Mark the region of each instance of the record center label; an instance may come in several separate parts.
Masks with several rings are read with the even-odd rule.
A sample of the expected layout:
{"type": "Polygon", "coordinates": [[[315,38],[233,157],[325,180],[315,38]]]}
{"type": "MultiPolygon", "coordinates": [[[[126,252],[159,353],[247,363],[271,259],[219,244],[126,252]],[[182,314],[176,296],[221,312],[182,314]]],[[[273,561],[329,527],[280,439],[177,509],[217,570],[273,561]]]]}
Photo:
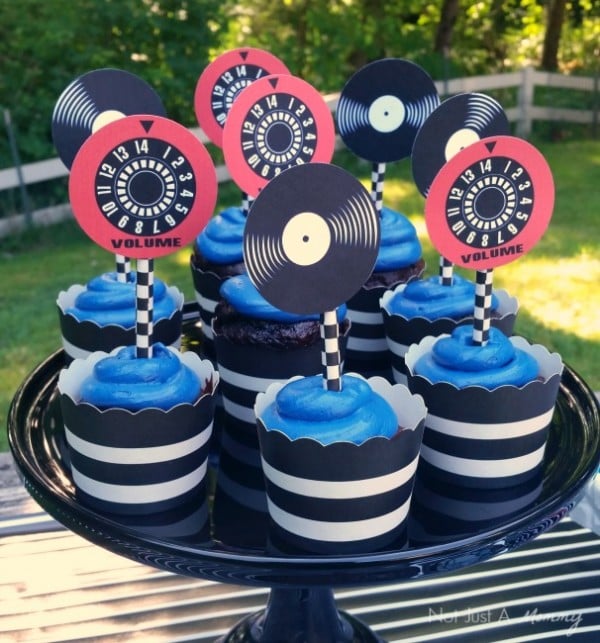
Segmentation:
{"type": "Polygon", "coordinates": [[[241,137],[242,153],[249,167],[262,178],[269,180],[291,166],[310,162],[315,152],[315,144],[317,137],[315,118],[307,105],[296,97],[286,93],[273,93],[263,97],[252,106],[242,124],[241,137]]]}
{"type": "Polygon", "coordinates": [[[531,215],[534,196],[531,178],[525,168],[510,158],[498,156],[480,160],[466,168],[451,185],[445,205],[445,213],[449,229],[456,238],[471,247],[481,249],[502,245],[510,241],[521,232],[531,215]]]}
{"type": "Polygon", "coordinates": [[[100,162],[95,179],[96,202],[101,212],[113,226],[131,235],[148,236],[161,235],[177,227],[192,208],[196,194],[196,181],[190,161],[177,148],[163,140],[148,138],[135,138],[121,143],[110,151],[100,162]]]}

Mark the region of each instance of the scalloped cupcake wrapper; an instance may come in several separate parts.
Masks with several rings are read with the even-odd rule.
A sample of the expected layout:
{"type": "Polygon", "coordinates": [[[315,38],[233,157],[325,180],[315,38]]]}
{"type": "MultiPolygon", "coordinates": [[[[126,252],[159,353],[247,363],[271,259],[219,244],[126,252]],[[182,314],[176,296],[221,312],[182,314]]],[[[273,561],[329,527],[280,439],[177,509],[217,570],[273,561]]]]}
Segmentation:
{"type": "Polygon", "coordinates": [[[433,384],[425,378],[414,374],[414,365],[420,356],[429,351],[438,338],[430,336],[411,346],[406,355],[408,388],[423,397],[428,408],[426,427],[421,453],[423,473],[453,485],[486,489],[506,487],[522,484],[536,475],[543,461],[545,446],[557,396],[562,372],[562,362],[556,353],[551,354],[542,346],[529,344],[521,337],[510,337],[515,346],[532,354],[540,365],[540,379],[532,381],[523,387],[502,386],[491,391],[477,385],[460,389],[447,382],[433,384]]]}
{"type": "Polygon", "coordinates": [[[90,404],[78,401],[78,387],[95,362],[104,357],[106,353],[94,353],[86,360],[76,360],[59,376],[60,401],[71,465],[71,472],[78,496],[84,504],[104,512],[133,515],[163,512],[205,495],[205,481],[215,406],[215,392],[219,379],[208,362],[191,353],[184,354],[186,363],[193,366],[203,382],[211,381],[209,388],[193,405],[185,402],[165,411],[153,407],[134,412],[118,408],[111,408],[102,411],[90,404]]]}
{"type": "MultiPolygon", "coordinates": [[[[420,342],[425,336],[438,336],[442,334],[450,334],[458,326],[473,322],[473,316],[465,317],[459,320],[447,318],[441,318],[433,321],[420,317],[408,319],[400,315],[390,313],[388,309],[389,302],[396,292],[401,292],[407,285],[402,284],[393,290],[385,290],[380,302],[383,318],[386,340],[389,351],[394,382],[407,384],[405,358],[406,352],[411,345],[420,342]]],[[[495,290],[494,294],[499,298],[499,305],[497,311],[500,316],[491,318],[491,324],[501,330],[507,336],[512,335],[518,312],[519,305],[517,299],[508,295],[504,290],[495,290]]]]}
{"type": "Polygon", "coordinates": [[[406,387],[392,386],[382,378],[372,378],[369,382],[376,382],[376,390],[393,403],[400,426],[407,427],[392,438],[374,437],[359,445],[343,441],[324,446],[315,440],[304,438],[292,440],[274,428],[269,430],[260,419],[261,411],[274,401],[277,392],[283,384],[274,385],[257,398],[256,408],[260,447],[270,516],[284,540],[303,550],[321,553],[333,553],[370,551],[391,543],[401,537],[408,513],[424,427],[425,407],[419,396],[411,396],[406,387]]]}
{"type": "MultiPolygon", "coordinates": [[[[84,359],[94,352],[98,351],[109,352],[120,346],[134,345],[136,340],[135,329],[135,324],[129,328],[114,324],[103,326],[89,320],[80,321],[72,314],[66,314],[64,310],[71,306],[76,286],[72,286],[68,291],[61,292],[57,300],[57,306],[61,331],[62,344],[65,351],[68,363],[74,359],[84,359]]],[[[154,321],[153,330],[153,340],[178,349],[181,343],[184,296],[176,287],[170,287],[166,290],[172,297],[176,303],[178,309],[168,318],[163,318],[154,321]]]]}

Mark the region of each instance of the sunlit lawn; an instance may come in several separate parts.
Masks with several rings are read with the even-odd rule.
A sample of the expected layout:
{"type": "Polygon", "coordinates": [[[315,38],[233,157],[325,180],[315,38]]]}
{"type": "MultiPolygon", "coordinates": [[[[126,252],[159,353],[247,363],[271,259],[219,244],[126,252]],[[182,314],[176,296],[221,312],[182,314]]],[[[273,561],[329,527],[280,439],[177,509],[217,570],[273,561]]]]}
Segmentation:
{"type": "MultiPolygon", "coordinates": [[[[565,361],[583,376],[594,390],[600,390],[600,285],[600,141],[539,144],[553,171],[557,188],[555,213],[548,232],[534,250],[521,260],[494,270],[494,285],[506,289],[521,302],[516,332],[561,353],[565,361]]],[[[9,403],[19,384],[34,366],[59,347],[60,338],[55,303],[57,292],[73,283],[83,283],[96,274],[112,268],[112,257],[89,241],[72,221],[46,230],[39,230],[21,239],[0,241],[0,267],[2,278],[0,289],[0,423],[4,427],[9,403]]],[[[416,224],[423,246],[429,274],[437,273],[438,256],[427,240],[423,215],[424,200],[412,183],[409,161],[388,164],[384,194],[386,204],[405,213],[416,224]]],[[[156,275],[180,287],[188,300],[194,295],[188,266],[189,248],[156,261],[156,275]]],[[[335,161],[359,176],[368,186],[370,166],[345,152],[337,155],[335,161]]],[[[231,205],[239,200],[238,190],[231,183],[220,190],[220,205],[231,205]]],[[[0,433],[0,450],[6,450],[5,431],[0,433]]]]}

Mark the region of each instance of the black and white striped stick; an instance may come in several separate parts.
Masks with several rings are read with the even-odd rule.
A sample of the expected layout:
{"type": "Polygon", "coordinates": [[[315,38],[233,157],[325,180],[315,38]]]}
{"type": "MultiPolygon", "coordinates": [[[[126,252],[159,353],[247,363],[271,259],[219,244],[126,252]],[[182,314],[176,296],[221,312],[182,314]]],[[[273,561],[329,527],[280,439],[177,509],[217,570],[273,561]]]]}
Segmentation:
{"type": "Polygon", "coordinates": [[[152,358],[153,309],[154,303],[153,289],[154,279],[153,266],[154,262],[153,259],[138,259],[136,273],[136,358],[152,358]]]}
{"type": "Polygon", "coordinates": [[[242,191],[242,211],[245,216],[249,215],[248,214],[253,201],[253,198],[246,193],[242,191]]]}
{"type": "Polygon", "coordinates": [[[116,265],[117,281],[119,282],[126,283],[128,280],[131,268],[129,258],[119,254],[116,254],[115,257],[116,265]]]}
{"type": "Polygon", "coordinates": [[[439,273],[440,283],[444,286],[451,286],[453,282],[453,263],[442,256],[440,256],[439,267],[439,273]]]}
{"type": "Polygon", "coordinates": [[[339,329],[336,310],[321,313],[320,318],[320,331],[323,342],[322,361],[324,381],[323,383],[326,390],[337,391],[341,391],[342,387],[341,376],[341,360],[339,346],[339,329]]]}
{"type": "Polygon", "coordinates": [[[491,317],[492,288],[493,280],[493,271],[491,269],[476,272],[475,301],[473,331],[473,344],[483,346],[488,342],[491,317]]]}
{"type": "Polygon", "coordinates": [[[385,175],[386,167],[386,163],[373,163],[371,175],[371,196],[377,212],[380,216],[383,206],[383,194],[385,175]]]}

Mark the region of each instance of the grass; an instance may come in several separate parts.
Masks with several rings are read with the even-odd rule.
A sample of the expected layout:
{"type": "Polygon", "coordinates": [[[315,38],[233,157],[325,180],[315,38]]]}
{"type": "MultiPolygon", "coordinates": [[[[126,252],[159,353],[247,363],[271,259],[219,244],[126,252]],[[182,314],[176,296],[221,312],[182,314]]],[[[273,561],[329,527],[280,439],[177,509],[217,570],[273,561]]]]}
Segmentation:
{"type": "MultiPolygon", "coordinates": [[[[570,142],[564,143],[539,143],[539,147],[551,166],[556,182],[556,206],[550,228],[539,244],[523,259],[494,270],[494,285],[506,289],[521,302],[516,332],[561,354],[566,362],[583,376],[594,390],[600,390],[600,323],[600,239],[598,218],[600,211],[600,141],[570,142]]],[[[9,403],[20,383],[35,366],[61,345],[55,301],[58,292],[73,283],[84,283],[94,275],[113,268],[112,256],[92,243],[73,221],[39,229],[0,241],[0,269],[2,276],[0,297],[0,426],[5,427],[9,403]]],[[[422,242],[429,275],[437,272],[438,256],[427,239],[423,215],[424,201],[412,182],[409,161],[388,165],[384,192],[386,204],[405,213],[417,227],[422,242]]],[[[188,264],[190,252],[188,248],[155,261],[157,276],[179,287],[189,301],[194,296],[188,264]]],[[[333,160],[369,184],[370,165],[345,152],[339,152],[333,160]]],[[[239,202],[239,192],[233,184],[221,186],[219,198],[220,207],[239,202]]],[[[0,452],[7,449],[6,432],[0,432],[0,452]]]]}

